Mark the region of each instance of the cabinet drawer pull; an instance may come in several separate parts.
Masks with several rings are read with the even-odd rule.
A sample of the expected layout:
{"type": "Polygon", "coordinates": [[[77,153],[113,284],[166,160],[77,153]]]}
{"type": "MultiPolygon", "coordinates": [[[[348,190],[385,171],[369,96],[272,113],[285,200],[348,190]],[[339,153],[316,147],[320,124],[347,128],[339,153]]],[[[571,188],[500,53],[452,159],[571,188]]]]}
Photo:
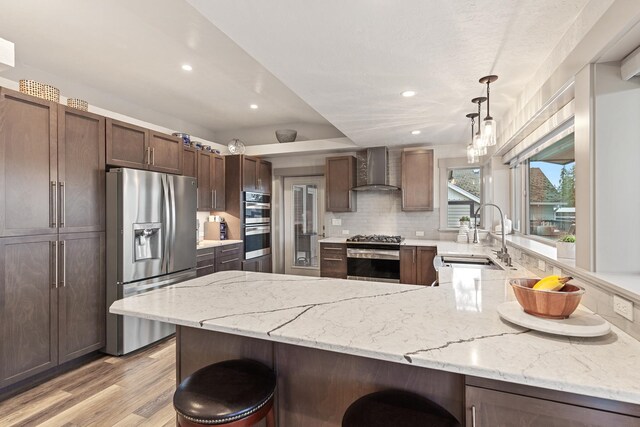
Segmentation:
{"type": "Polygon", "coordinates": [[[475,405],[472,405],[471,409],[472,415],[472,427],[476,427],[476,409],[475,405]]]}
{"type": "Polygon", "coordinates": [[[323,261],[343,261],[343,259],[341,258],[322,258],[323,261]]]}
{"type": "Polygon", "coordinates": [[[235,248],[231,249],[225,249],[227,250],[223,249],[222,248],[221,253],[234,252],[236,252],[240,249],[238,248],[235,248]]]}
{"type": "Polygon", "coordinates": [[[235,258],[230,260],[225,261],[221,261],[220,264],[225,264],[233,262],[239,261],[239,258],[235,258]]]}
{"type": "Polygon", "coordinates": [[[335,247],[324,247],[321,249],[326,250],[332,250],[343,251],[344,249],[345,248],[335,247]]]}
{"type": "Polygon", "coordinates": [[[51,241],[50,263],[50,267],[51,285],[52,288],[58,288],[58,260],[57,241],[51,241]]]}
{"type": "Polygon", "coordinates": [[[60,194],[60,224],[59,224],[61,228],[65,227],[66,217],[66,195],[65,184],[64,180],[59,182],[60,194]]]}
{"type": "Polygon", "coordinates": [[[50,226],[54,229],[57,225],[57,185],[56,181],[51,181],[50,194],[51,199],[50,218],[50,226]]]}
{"type": "Polygon", "coordinates": [[[214,267],[214,265],[212,264],[208,265],[202,266],[199,267],[196,267],[196,270],[198,270],[210,268],[214,267]]]}

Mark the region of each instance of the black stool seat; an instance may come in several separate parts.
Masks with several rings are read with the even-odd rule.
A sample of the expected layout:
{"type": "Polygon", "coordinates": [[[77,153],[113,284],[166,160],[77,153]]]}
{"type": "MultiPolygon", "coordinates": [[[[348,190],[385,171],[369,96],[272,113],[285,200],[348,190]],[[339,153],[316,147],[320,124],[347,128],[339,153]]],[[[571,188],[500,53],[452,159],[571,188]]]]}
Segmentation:
{"type": "Polygon", "coordinates": [[[195,372],[179,385],[174,395],[173,401],[176,412],[189,421],[200,424],[226,424],[247,417],[259,410],[272,399],[276,385],[276,377],[274,372],[266,366],[253,360],[230,360],[206,366],[195,372]]]}
{"type": "Polygon", "coordinates": [[[342,427],[461,427],[460,423],[447,411],[437,404],[417,394],[396,390],[388,390],[365,395],[351,404],[345,413],[342,422],[342,427]]]}

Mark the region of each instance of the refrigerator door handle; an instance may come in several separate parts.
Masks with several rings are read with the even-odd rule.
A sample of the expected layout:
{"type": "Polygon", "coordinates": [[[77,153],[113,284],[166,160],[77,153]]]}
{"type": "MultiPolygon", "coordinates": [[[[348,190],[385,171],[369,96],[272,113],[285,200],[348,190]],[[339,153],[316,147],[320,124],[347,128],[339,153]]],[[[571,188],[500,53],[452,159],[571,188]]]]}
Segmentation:
{"type": "Polygon", "coordinates": [[[170,206],[171,210],[170,215],[171,220],[170,223],[171,233],[170,237],[171,249],[169,263],[169,271],[174,271],[174,259],[173,250],[176,244],[176,215],[177,217],[176,208],[176,193],[175,189],[174,176],[169,176],[168,180],[170,195],[170,206]]]}
{"type": "Polygon", "coordinates": [[[168,270],[169,257],[170,233],[170,198],[168,185],[167,180],[167,175],[162,174],[161,179],[163,190],[163,222],[162,220],[163,228],[162,230],[163,234],[163,242],[164,246],[163,248],[162,269],[165,274],[168,270]]]}

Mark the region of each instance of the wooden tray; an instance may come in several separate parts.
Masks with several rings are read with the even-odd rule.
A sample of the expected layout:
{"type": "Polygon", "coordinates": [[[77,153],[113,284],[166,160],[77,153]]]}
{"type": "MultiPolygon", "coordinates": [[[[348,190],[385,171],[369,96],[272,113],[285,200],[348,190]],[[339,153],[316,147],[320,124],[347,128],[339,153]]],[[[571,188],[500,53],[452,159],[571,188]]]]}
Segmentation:
{"type": "Polygon", "coordinates": [[[538,317],[525,313],[520,305],[517,301],[501,303],[497,308],[498,313],[500,317],[507,321],[523,327],[551,334],[578,337],[596,337],[605,335],[609,333],[611,328],[609,323],[601,317],[579,307],[568,319],[547,319],[538,317]]]}

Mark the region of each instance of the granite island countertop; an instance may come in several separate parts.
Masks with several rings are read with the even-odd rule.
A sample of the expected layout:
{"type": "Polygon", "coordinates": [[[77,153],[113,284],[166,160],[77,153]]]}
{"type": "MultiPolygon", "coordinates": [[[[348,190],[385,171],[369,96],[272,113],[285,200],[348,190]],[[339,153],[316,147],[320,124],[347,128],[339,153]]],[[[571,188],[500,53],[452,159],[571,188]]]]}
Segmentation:
{"type": "Polygon", "coordinates": [[[431,287],[235,271],[221,272],[115,302],[110,309],[112,313],[134,316],[193,327],[383,360],[521,384],[640,404],[640,373],[635,367],[640,365],[640,342],[614,327],[609,335],[598,338],[572,338],[548,335],[516,326],[501,320],[496,311],[497,305],[514,297],[504,278],[532,275],[517,265],[517,269],[504,271],[461,268],[440,269],[440,287],[431,287]]]}

